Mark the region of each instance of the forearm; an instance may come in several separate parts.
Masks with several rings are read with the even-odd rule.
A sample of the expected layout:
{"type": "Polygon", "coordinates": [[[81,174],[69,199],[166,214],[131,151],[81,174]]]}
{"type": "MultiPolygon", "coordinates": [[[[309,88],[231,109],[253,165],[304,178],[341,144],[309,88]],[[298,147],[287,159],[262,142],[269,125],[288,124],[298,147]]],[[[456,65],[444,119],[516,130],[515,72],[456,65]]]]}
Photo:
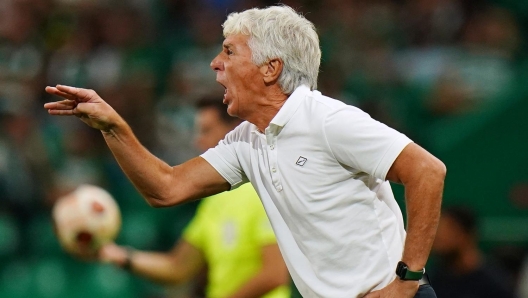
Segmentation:
{"type": "Polygon", "coordinates": [[[171,284],[178,284],[184,282],[193,277],[205,266],[204,261],[200,251],[185,241],[181,241],[169,252],[149,252],[133,250],[111,243],[102,247],[99,252],[99,259],[103,262],[109,262],[117,266],[125,269],[137,275],[158,283],[171,284]]]}
{"type": "Polygon", "coordinates": [[[91,127],[101,131],[109,147],[122,169],[137,189],[145,198],[149,204],[156,207],[169,206],[204,197],[224,191],[229,189],[230,185],[208,162],[201,158],[196,158],[175,167],[170,166],[153,155],[141,145],[126,122],[117,114],[115,110],[99,97],[95,91],[86,89],[57,85],[57,87],[46,87],[46,92],[62,97],[62,101],[48,103],[44,105],[50,115],[74,116],[74,115],[91,127]]]}
{"type": "Polygon", "coordinates": [[[244,298],[261,297],[267,293],[280,286],[288,284],[290,280],[289,274],[277,244],[271,244],[262,247],[262,258],[263,262],[261,270],[254,276],[244,284],[232,295],[228,298],[244,298]]]}
{"type": "Polygon", "coordinates": [[[170,180],[172,169],[169,165],[162,161],[152,154],[140,143],[127,123],[120,118],[113,127],[107,131],[102,130],[102,133],[109,148],[123,171],[136,188],[143,196],[151,206],[164,206],[169,195],[170,186],[170,180]]]}
{"type": "Polygon", "coordinates": [[[160,284],[180,284],[188,280],[192,277],[185,274],[185,270],[179,270],[178,265],[174,263],[174,259],[170,254],[164,253],[147,252],[137,251],[133,253],[133,257],[130,259],[129,270],[134,274],[160,284]]]}
{"type": "Polygon", "coordinates": [[[424,267],[426,263],[435,237],[440,215],[441,203],[444,184],[445,170],[443,173],[441,169],[426,172],[421,175],[421,179],[417,179],[405,186],[405,192],[407,211],[407,233],[402,260],[408,265],[410,270],[418,270],[424,267]]]}
{"type": "Polygon", "coordinates": [[[255,276],[241,287],[237,292],[228,298],[256,298],[261,297],[267,293],[280,286],[284,285],[288,283],[287,279],[282,280],[278,278],[264,272],[261,272],[255,276]]]}

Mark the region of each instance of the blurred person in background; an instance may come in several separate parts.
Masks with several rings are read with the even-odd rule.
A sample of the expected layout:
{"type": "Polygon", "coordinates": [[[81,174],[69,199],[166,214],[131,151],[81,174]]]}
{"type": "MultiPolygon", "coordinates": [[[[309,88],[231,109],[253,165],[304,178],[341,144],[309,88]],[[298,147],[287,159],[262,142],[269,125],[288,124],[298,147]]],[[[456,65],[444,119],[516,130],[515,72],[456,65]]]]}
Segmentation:
{"type": "Polygon", "coordinates": [[[37,177],[49,170],[40,166],[47,162],[47,156],[43,154],[46,150],[38,121],[34,118],[35,106],[40,94],[38,85],[42,84],[42,77],[44,62],[43,44],[38,31],[42,18],[33,2],[27,1],[4,0],[0,2],[0,109],[2,125],[0,134],[0,185],[5,183],[3,194],[3,199],[14,199],[25,204],[32,200],[31,205],[35,206],[42,194],[42,185],[39,185],[37,177]],[[9,171],[4,177],[3,171],[9,171]]]}
{"type": "Polygon", "coordinates": [[[179,80],[179,92],[178,97],[182,98],[186,101],[195,101],[200,98],[212,94],[222,94],[223,90],[214,80],[215,76],[210,69],[210,57],[214,57],[221,43],[221,31],[217,24],[221,22],[221,15],[215,13],[204,8],[199,11],[196,11],[191,14],[193,21],[190,27],[190,37],[192,41],[186,46],[180,46],[181,48],[176,50],[172,62],[172,75],[176,75],[179,80]]]}
{"type": "Polygon", "coordinates": [[[459,52],[453,52],[451,59],[444,64],[443,71],[437,79],[433,87],[430,100],[426,103],[433,117],[438,117],[464,114],[480,109],[490,102],[498,100],[503,100],[511,88],[514,81],[514,59],[519,48],[520,34],[518,26],[515,19],[509,11],[495,7],[487,7],[486,9],[471,16],[462,33],[461,47],[459,52]]]}
{"type": "Polygon", "coordinates": [[[511,278],[506,271],[486,258],[478,245],[478,234],[476,217],[470,209],[464,207],[454,206],[445,209],[442,213],[432,251],[438,258],[438,266],[431,274],[438,297],[461,298],[507,298],[514,297],[514,290],[510,288],[509,282],[511,278]]]}
{"type": "MultiPolygon", "coordinates": [[[[220,21],[220,15],[210,8],[204,7],[198,11],[192,10],[188,13],[194,21],[189,24],[188,38],[180,38],[172,42],[171,54],[171,61],[163,94],[159,98],[155,106],[156,117],[158,128],[157,146],[153,151],[162,159],[169,163],[179,164],[196,156],[199,152],[192,147],[193,123],[196,102],[202,97],[210,97],[214,94],[222,94],[223,90],[214,80],[214,76],[209,67],[211,57],[215,55],[221,43],[220,35],[221,31],[217,25],[220,21]]],[[[197,2],[190,7],[204,5],[197,2]]]]}
{"type": "Polygon", "coordinates": [[[43,44],[38,31],[42,21],[42,17],[32,3],[23,1],[8,0],[0,2],[0,92],[18,93],[23,92],[26,100],[36,100],[40,93],[38,89],[38,85],[42,84],[41,77],[43,70],[44,62],[43,44]]]}
{"type": "MultiPolygon", "coordinates": [[[[103,247],[100,252],[100,259],[124,268],[137,275],[159,283],[175,285],[182,284],[198,276],[206,265],[208,273],[206,297],[225,297],[238,298],[249,297],[284,298],[289,297],[289,276],[264,209],[255,191],[249,183],[237,189],[206,198],[199,206],[195,217],[184,230],[182,239],[168,252],[150,252],[135,250],[113,244],[103,247]]],[[[220,100],[205,98],[197,102],[196,127],[196,147],[203,152],[215,146],[230,131],[242,121],[228,115],[224,106],[220,100]]]]}
{"type": "Polygon", "coordinates": [[[104,168],[101,150],[100,139],[91,129],[90,131],[73,123],[69,125],[68,129],[62,132],[63,136],[61,139],[61,148],[60,153],[62,156],[59,163],[55,166],[53,171],[47,175],[52,179],[48,185],[47,202],[51,207],[56,199],[71,192],[80,185],[86,183],[94,185],[105,185],[105,181],[104,168]]]}
{"type": "Polygon", "coordinates": [[[528,254],[525,254],[524,261],[522,262],[519,274],[517,292],[518,298],[528,298],[528,254]]]}
{"type": "Polygon", "coordinates": [[[20,94],[12,93],[7,94],[0,92],[0,209],[12,210],[24,224],[33,212],[42,206],[42,198],[44,194],[45,185],[50,183],[49,171],[51,170],[47,149],[41,129],[32,114],[35,102],[25,100],[24,93],[20,94]]]}

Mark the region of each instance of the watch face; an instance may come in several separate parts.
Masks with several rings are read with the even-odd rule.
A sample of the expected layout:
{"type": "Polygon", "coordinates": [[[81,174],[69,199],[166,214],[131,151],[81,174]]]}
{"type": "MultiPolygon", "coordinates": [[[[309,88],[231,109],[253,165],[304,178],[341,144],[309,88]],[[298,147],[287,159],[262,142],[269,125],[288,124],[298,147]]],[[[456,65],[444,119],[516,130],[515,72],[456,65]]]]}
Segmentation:
{"type": "Polygon", "coordinates": [[[404,262],[400,261],[401,262],[398,262],[396,270],[396,274],[401,278],[404,278],[407,270],[407,266],[404,262]]]}

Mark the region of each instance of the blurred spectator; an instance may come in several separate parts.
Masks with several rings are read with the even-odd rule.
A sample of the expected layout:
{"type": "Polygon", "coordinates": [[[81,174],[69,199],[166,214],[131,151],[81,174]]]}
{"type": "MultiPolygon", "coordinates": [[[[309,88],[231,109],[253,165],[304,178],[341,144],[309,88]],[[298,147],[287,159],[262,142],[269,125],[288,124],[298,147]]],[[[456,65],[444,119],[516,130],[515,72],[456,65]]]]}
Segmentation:
{"type": "Polygon", "coordinates": [[[433,245],[433,254],[438,257],[438,265],[431,274],[431,281],[434,285],[438,297],[461,298],[495,298],[499,297],[503,298],[514,297],[511,283],[511,277],[502,269],[485,257],[478,245],[477,219],[471,210],[463,207],[451,207],[444,210],[441,216],[435,241],[433,245]]]}
{"type": "Polygon", "coordinates": [[[190,28],[190,38],[192,42],[186,46],[176,48],[173,57],[171,73],[171,81],[172,87],[168,90],[172,92],[177,92],[177,98],[181,98],[184,102],[193,102],[201,97],[216,94],[222,94],[224,90],[216,81],[216,75],[210,68],[211,58],[221,51],[221,27],[217,24],[220,24],[223,16],[205,8],[191,12],[192,21],[190,28]]]}
{"type": "Polygon", "coordinates": [[[509,193],[509,197],[512,203],[519,208],[526,209],[528,209],[528,181],[522,181],[522,182],[514,184],[511,188],[510,192],[509,193]]]}
{"type": "Polygon", "coordinates": [[[78,14],[62,12],[51,16],[50,25],[50,31],[53,30],[49,37],[52,46],[57,47],[50,55],[47,71],[47,84],[54,85],[60,82],[67,85],[77,85],[87,87],[91,84],[88,72],[90,59],[98,44],[99,40],[98,32],[94,16],[90,14],[78,14]]]}
{"type": "Polygon", "coordinates": [[[495,245],[489,253],[490,257],[497,261],[501,265],[500,268],[505,270],[508,277],[512,277],[506,281],[509,287],[511,287],[516,295],[515,298],[520,298],[519,295],[520,288],[526,283],[526,276],[522,276],[525,272],[526,258],[527,247],[513,242],[495,245]]]}
{"type": "Polygon", "coordinates": [[[459,47],[440,43],[432,44],[428,48],[412,50],[399,56],[400,69],[404,78],[411,84],[430,92],[423,103],[430,117],[434,118],[467,113],[480,108],[490,101],[501,100],[513,86],[514,74],[513,62],[519,48],[519,30],[513,17],[508,11],[492,7],[488,7],[470,17],[465,27],[461,30],[461,42],[459,47]]]}
{"type": "Polygon", "coordinates": [[[156,155],[170,164],[178,164],[188,160],[196,156],[198,152],[192,144],[194,129],[194,124],[195,108],[193,102],[185,99],[177,97],[178,92],[173,89],[178,83],[178,79],[171,77],[174,81],[169,84],[169,92],[164,95],[156,105],[155,110],[157,130],[157,142],[155,150],[156,155]]]}
{"type": "Polygon", "coordinates": [[[463,45],[463,51],[453,56],[444,71],[440,76],[433,90],[433,95],[429,104],[432,112],[438,115],[449,115],[463,113],[480,107],[488,101],[499,100],[512,86],[514,76],[513,59],[516,56],[519,44],[519,32],[516,24],[510,13],[504,10],[496,8],[489,8],[484,11],[476,14],[469,21],[464,31],[462,39],[463,45]]]}
{"type": "Polygon", "coordinates": [[[42,137],[35,128],[36,124],[27,110],[28,106],[16,106],[17,103],[23,104],[21,100],[10,103],[11,99],[1,98],[3,104],[0,114],[0,121],[1,125],[0,134],[0,183],[1,197],[0,204],[16,212],[17,216],[27,219],[42,203],[43,193],[42,185],[43,179],[38,179],[49,170],[45,153],[46,152],[42,137]]]}
{"type": "Polygon", "coordinates": [[[35,8],[28,2],[13,0],[5,0],[0,3],[0,94],[17,96],[25,101],[35,101],[41,93],[42,83],[41,79],[44,63],[44,54],[42,46],[42,40],[38,30],[42,18],[38,14],[35,8]]]}
{"type": "Polygon", "coordinates": [[[464,23],[465,14],[460,0],[406,0],[404,8],[401,15],[404,28],[405,36],[408,42],[414,46],[426,48],[432,46],[440,46],[449,44],[455,41],[464,23]]]}
{"type": "Polygon", "coordinates": [[[528,256],[527,254],[524,261],[521,265],[521,270],[518,281],[518,287],[517,292],[518,290],[518,298],[528,298],[528,256]]]}
{"type": "MultiPolygon", "coordinates": [[[[210,68],[211,57],[215,56],[221,49],[221,29],[220,25],[222,15],[216,11],[216,1],[205,1],[203,10],[191,10],[190,16],[193,20],[189,29],[190,41],[174,45],[170,72],[168,76],[165,90],[155,107],[157,131],[157,142],[155,153],[170,164],[179,164],[195,156],[197,152],[192,144],[195,110],[195,103],[200,98],[215,94],[221,94],[225,91],[216,81],[215,74],[210,68]]],[[[197,7],[199,3],[195,3],[189,7],[197,7]]]]}
{"type": "Polygon", "coordinates": [[[63,196],[83,184],[87,184],[105,186],[101,152],[99,149],[103,146],[96,146],[102,142],[98,133],[84,127],[80,127],[77,123],[70,123],[70,128],[64,132],[62,148],[62,157],[60,161],[56,166],[51,176],[52,180],[50,184],[47,196],[48,204],[52,205],[56,199],[63,196]]]}

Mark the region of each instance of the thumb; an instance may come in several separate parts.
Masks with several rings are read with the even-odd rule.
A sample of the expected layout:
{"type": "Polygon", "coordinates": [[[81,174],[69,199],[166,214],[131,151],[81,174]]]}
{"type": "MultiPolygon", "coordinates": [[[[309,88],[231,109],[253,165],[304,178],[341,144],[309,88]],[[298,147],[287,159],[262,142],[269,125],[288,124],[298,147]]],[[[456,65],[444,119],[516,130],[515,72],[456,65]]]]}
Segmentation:
{"type": "Polygon", "coordinates": [[[78,116],[83,114],[87,114],[89,115],[93,113],[93,104],[81,102],[80,104],[79,102],[73,112],[74,114],[78,116]]]}
{"type": "Polygon", "coordinates": [[[90,103],[82,102],[77,104],[77,105],[73,111],[73,114],[78,117],[84,118],[88,118],[99,121],[104,121],[108,120],[109,116],[107,115],[111,109],[106,109],[106,106],[104,106],[100,103],[90,103]]]}

